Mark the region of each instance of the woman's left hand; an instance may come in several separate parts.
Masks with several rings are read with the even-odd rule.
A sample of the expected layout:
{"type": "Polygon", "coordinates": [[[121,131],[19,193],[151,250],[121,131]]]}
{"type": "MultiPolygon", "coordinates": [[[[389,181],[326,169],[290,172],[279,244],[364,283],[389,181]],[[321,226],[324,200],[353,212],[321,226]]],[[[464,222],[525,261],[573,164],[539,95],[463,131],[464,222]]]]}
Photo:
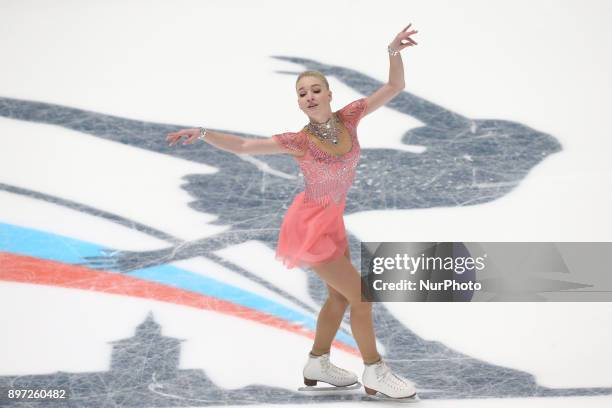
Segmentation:
{"type": "Polygon", "coordinates": [[[413,40],[413,39],[409,37],[419,32],[416,30],[407,31],[411,26],[411,22],[406,28],[401,31],[389,45],[389,46],[395,50],[400,51],[409,46],[417,45],[417,42],[413,40]]]}

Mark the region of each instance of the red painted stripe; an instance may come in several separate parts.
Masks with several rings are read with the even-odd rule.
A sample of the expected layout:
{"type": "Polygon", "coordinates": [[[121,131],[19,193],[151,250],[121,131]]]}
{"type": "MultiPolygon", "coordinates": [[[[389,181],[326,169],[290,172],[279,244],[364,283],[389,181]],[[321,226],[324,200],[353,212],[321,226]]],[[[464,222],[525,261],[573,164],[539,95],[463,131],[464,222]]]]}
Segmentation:
{"type": "MultiPolygon", "coordinates": [[[[0,280],[81,289],[99,292],[151,299],[174,304],[178,304],[225,314],[253,321],[314,339],[314,333],[300,325],[296,325],[271,315],[223,300],[180,289],[118,273],[100,271],[80,266],[5,252],[0,252],[0,280]]],[[[358,350],[342,342],[334,341],[332,346],[360,357],[358,350]]]]}

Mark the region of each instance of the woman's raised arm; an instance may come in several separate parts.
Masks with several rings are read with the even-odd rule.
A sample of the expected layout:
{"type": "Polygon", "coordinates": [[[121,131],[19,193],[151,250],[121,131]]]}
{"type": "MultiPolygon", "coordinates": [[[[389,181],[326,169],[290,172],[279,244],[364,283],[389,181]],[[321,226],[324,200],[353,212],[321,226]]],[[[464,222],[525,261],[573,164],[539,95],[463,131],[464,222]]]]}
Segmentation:
{"type": "Polygon", "coordinates": [[[404,68],[400,53],[400,51],[407,47],[413,46],[418,44],[410,37],[419,32],[416,30],[407,31],[412,26],[410,24],[400,32],[388,46],[390,65],[388,82],[381,87],[367,98],[367,106],[366,110],[362,116],[365,116],[377,109],[383,106],[400,93],[405,88],[404,73],[404,68]]]}
{"type": "MultiPolygon", "coordinates": [[[[237,154],[259,155],[264,154],[280,154],[285,153],[294,154],[293,152],[281,146],[271,138],[263,139],[245,138],[238,136],[225,133],[207,130],[203,140],[208,143],[222,150],[237,154]]],[[[190,128],[167,134],[166,139],[171,146],[179,142],[182,137],[186,138],[183,144],[190,144],[197,140],[200,135],[200,128],[190,128]]]]}

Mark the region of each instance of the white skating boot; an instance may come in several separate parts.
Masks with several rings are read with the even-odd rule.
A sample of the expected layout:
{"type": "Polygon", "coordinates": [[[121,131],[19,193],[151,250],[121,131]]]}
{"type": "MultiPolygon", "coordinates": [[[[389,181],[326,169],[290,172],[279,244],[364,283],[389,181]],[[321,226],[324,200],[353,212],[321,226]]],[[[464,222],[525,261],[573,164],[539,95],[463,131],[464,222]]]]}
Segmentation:
{"type": "Polygon", "coordinates": [[[390,368],[386,365],[384,361],[380,360],[379,362],[370,365],[366,365],[364,371],[362,379],[366,393],[371,396],[376,396],[377,392],[381,394],[388,399],[399,400],[408,400],[411,402],[416,400],[416,389],[413,383],[406,379],[392,372],[390,368]]]}
{"type": "Polygon", "coordinates": [[[358,383],[358,378],[354,373],[338,367],[331,363],[329,359],[329,352],[320,356],[314,356],[309,354],[308,360],[303,370],[304,384],[308,386],[308,390],[316,389],[316,385],[318,381],[335,386],[320,389],[352,389],[360,387],[361,384],[358,383]],[[348,387],[352,385],[356,385],[356,387],[348,387]]]}

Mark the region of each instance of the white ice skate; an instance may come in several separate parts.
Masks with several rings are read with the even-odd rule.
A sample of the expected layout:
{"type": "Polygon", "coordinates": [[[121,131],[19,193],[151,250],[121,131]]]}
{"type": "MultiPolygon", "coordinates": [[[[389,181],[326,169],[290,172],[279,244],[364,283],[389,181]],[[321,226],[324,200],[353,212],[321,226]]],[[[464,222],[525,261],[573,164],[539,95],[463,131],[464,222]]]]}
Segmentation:
{"type": "Polygon", "coordinates": [[[393,373],[383,360],[371,365],[366,365],[364,371],[362,379],[365,390],[368,395],[375,398],[406,402],[414,402],[418,401],[415,385],[408,380],[398,375],[393,373]]]}
{"type": "Polygon", "coordinates": [[[329,352],[320,356],[313,356],[309,354],[308,360],[303,370],[304,384],[308,387],[302,387],[297,390],[301,391],[343,391],[357,389],[361,387],[356,375],[344,369],[338,367],[331,363],[329,359],[329,352]],[[323,386],[316,386],[318,381],[332,385],[331,387],[323,386]]]}

